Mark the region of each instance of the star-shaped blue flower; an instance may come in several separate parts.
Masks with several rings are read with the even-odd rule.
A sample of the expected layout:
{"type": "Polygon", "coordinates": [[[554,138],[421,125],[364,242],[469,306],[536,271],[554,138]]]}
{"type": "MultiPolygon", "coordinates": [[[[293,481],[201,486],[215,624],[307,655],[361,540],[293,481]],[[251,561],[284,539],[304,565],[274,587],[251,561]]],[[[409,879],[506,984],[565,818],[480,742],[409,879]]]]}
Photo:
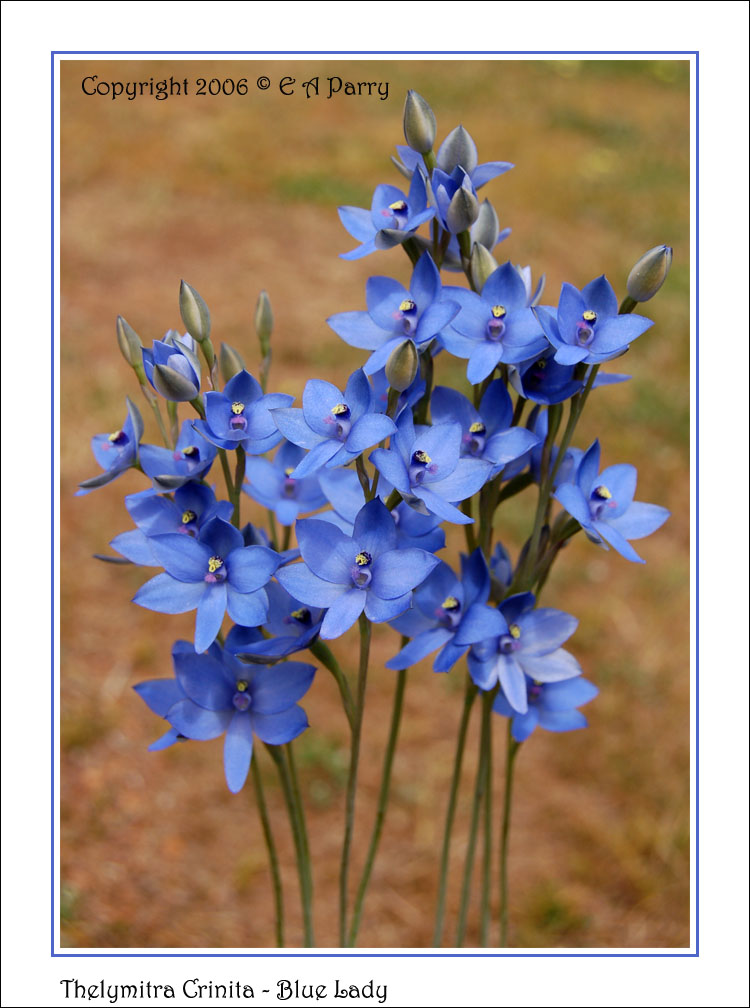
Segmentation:
{"type": "Polygon", "coordinates": [[[499,692],[493,704],[493,711],[500,715],[512,718],[511,733],[515,741],[520,743],[530,736],[537,726],[551,732],[564,732],[587,727],[586,717],[576,709],[594,698],[599,692],[595,686],[580,675],[563,681],[547,683],[538,682],[526,676],[526,683],[528,708],[522,715],[510,705],[503,693],[499,692]]]}
{"type": "Polygon", "coordinates": [[[597,439],[586,452],[577,469],[575,481],[558,486],[554,496],[571,516],[579,522],[589,539],[606,549],[610,546],[631,562],[645,563],[627,540],[636,540],[647,536],[663,525],[671,513],[661,506],[633,501],[637,478],[637,469],[629,464],[612,465],[599,473],[600,447],[597,439]]]}
{"type": "Polygon", "coordinates": [[[181,336],[178,332],[169,331],[163,341],[154,341],[152,350],[143,349],[142,354],[145,373],[152,386],[166,399],[173,401],[189,401],[197,397],[200,392],[201,373],[196,341],[188,334],[181,336]]]}
{"type": "Polygon", "coordinates": [[[562,681],[580,675],[582,670],[575,658],[560,646],[570,637],[577,627],[578,621],[567,613],[551,608],[535,609],[535,596],[529,592],[508,597],[497,609],[505,625],[501,633],[491,638],[472,645],[467,659],[470,675],[480,689],[488,692],[499,683],[510,706],[519,713],[524,714],[528,711],[526,676],[538,682],[547,683],[562,681]]]}
{"type": "Polygon", "coordinates": [[[468,524],[473,521],[454,505],[476,493],[487,480],[493,468],[492,463],[476,458],[461,457],[462,431],[459,422],[438,424],[431,427],[414,425],[411,410],[406,408],[397,419],[398,432],[392,440],[394,447],[390,449],[376,449],[370,456],[371,461],[385,478],[402,496],[405,501],[425,513],[432,513],[444,520],[459,524],[468,524]]]}
{"type": "Polygon", "coordinates": [[[345,632],[363,612],[372,623],[385,622],[400,614],[410,605],[413,589],[426,577],[439,561],[431,554],[419,548],[398,549],[395,521],[381,500],[376,499],[363,506],[354,523],[353,536],[348,536],[330,523],[314,519],[302,519],[295,526],[303,563],[283,567],[277,573],[277,579],[292,596],[307,605],[325,606],[328,610],[323,621],[320,636],[324,639],[336,638],[345,632]]]}
{"type": "Polygon", "coordinates": [[[342,224],[351,235],[362,243],[359,247],[340,256],[344,259],[353,260],[361,258],[378,249],[387,249],[402,243],[414,234],[419,227],[434,216],[435,208],[428,206],[426,185],[421,170],[413,174],[408,196],[392,185],[378,185],[374,192],[370,211],[360,208],[348,206],[339,207],[338,211],[342,224]]]}
{"type": "Polygon", "coordinates": [[[563,283],[557,310],[547,307],[537,307],[535,312],[549,341],[555,349],[555,360],[562,365],[582,363],[597,364],[612,359],[625,351],[631,342],[648,329],[654,323],[645,317],[632,314],[618,314],[617,296],[604,275],[587,284],[580,292],[569,283],[563,283]]]}
{"type": "Polygon", "coordinates": [[[280,447],[273,461],[258,457],[248,457],[246,464],[247,482],[243,484],[243,489],[248,495],[273,512],[280,523],[285,526],[292,526],[299,515],[314,511],[324,505],[326,500],[316,475],[296,479],[292,474],[305,455],[303,449],[285,440],[280,447]]]}
{"type": "Polygon", "coordinates": [[[409,290],[393,278],[378,276],[369,278],[366,285],[367,311],[354,311],[339,313],[328,318],[328,324],[348,345],[374,351],[364,367],[365,374],[372,374],[384,367],[392,351],[406,339],[411,339],[421,351],[439,335],[458,312],[458,305],[442,298],[442,287],[438,270],[429,253],[424,253],[415,266],[409,290]]]}
{"type": "Polygon", "coordinates": [[[276,393],[264,394],[260,385],[255,378],[243,369],[232,377],[221,393],[214,391],[207,392],[204,396],[206,421],[194,421],[193,426],[210,442],[220,448],[235,449],[240,445],[249,454],[261,454],[273,448],[281,439],[270,410],[289,406],[293,400],[292,396],[276,393]]]}
{"type": "Polygon", "coordinates": [[[197,609],[196,621],[195,648],[197,652],[205,651],[215,639],[221,627],[226,611],[237,624],[250,627],[263,625],[267,616],[268,600],[263,588],[282,560],[273,550],[260,546],[245,546],[242,534],[226,521],[214,517],[201,531],[199,539],[177,534],[156,535],[151,541],[151,550],[166,572],[157,575],[140,588],[132,600],[144,607],[159,612],[175,614],[197,609]]]}
{"type": "Polygon", "coordinates": [[[107,484],[115,479],[138,461],[139,445],[144,429],[143,423],[139,410],[130,399],[126,397],[127,409],[127,416],[121,428],[109,434],[97,434],[92,438],[91,445],[95,459],[104,472],[80,483],[76,496],[83,496],[97,488],[107,484]]]}
{"type": "Polygon", "coordinates": [[[159,492],[169,492],[192,480],[200,480],[208,473],[217,454],[217,448],[203,437],[196,434],[193,424],[190,420],[184,420],[174,450],[152,445],[141,446],[140,461],[142,469],[151,480],[154,488],[159,492]]]}
{"type": "Polygon", "coordinates": [[[289,475],[296,480],[308,476],[324,466],[331,468],[349,463],[365,450],[395,432],[395,425],[390,418],[374,410],[372,390],[362,369],[358,369],[350,377],[343,393],[334,385],[326,381],[314,379],[307,382],[303,395],[303,408],[275,409],[273,415],[279,430],[291,443],[311,450],[295,467],[289,475]]]}

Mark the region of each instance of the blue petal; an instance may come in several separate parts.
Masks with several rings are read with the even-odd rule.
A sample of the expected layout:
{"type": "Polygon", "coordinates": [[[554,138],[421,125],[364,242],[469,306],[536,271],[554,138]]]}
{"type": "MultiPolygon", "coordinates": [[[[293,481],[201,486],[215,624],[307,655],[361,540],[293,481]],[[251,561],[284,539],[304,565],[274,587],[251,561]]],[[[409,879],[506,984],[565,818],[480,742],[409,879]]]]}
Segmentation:
{"type": "Polygon", "coordinates": [[[455,644],[466,646],[492,637],[496,637],[506,632],[507,626],[505,619],[498,610],[483,604],[475,604],[470,607],[459,624],[455,636],[455,644]]]}
{"type": "Polygon", "coordinates": [[[314,666],[299,662],[285,662],[271,667],[262,667],[256,673],[251,683],[252,709],[253,714],[276,714],[288,709],[308,691],[316,671],[314,666]]]}
{"type": "Polygon", "coordinates": [[[409,608],[412,597],[411,591],[392,599],[381,599],[372,592],[368,590],[364,613],[372,623],[380,623],[387,622],[399,616],[409,608]]]}
{"type": "Polygon", "coordinates": [[[452,632],[445,628],[437,627],[419,634],[411,641],[396,655],[386,662],[386,668],[397,670],[408,668],[416,663],[449,641],[452,636],[452,632]]]}
{"type": "Polygon", "coordinates": [[[247,593],[239,593],[230,583],[227,587],[227,609],[232,620],[244,627],[257,627],[263,625],[267,618],[268,610],[267,595],[263,589],[247,593]]]}
{"type": "Polygon", "coordinates": [[[328,324],[344,342],[351,346],[361,349],[375,350],[392,337],[393,325],[393,319],[387,329],[376,324],[366,311],[351,311],[335,314],[327,319],[328,324]]]}
{"type": "Polygon", "coordinates": [[[603,274],[582,288],[581,296],[587,307],[594,310],[601,319],[611,316],[617,316],[618,310],[618,303],[616,295],[611,285],[603,274]]]}
{"type": "Polygon", "coordinates": [[[417,548],[407,548],[389,551],[378,557],[372,569],[371,590],[382,599],[392,599],[402,596],[421,583],[440,561],[432,554],[417,548]]]}
{"type": "Polygon", "coordinates": [[[172,533],[154,537],[151,540],[151,549],[154,559],[173,577],[182,582],[202,582],[208,570],[208,561],[212,554],[208,546],[191,537],[177,533],[172,533]]]}
{"type": "Polygon", "coordinates": [[[503,356],[503,348],[501,344],[488,341],[481,341],[472,352],[467,367],[467,378],[471,384],[478,384],[491,374],[503,356]]]}
{"type": "Polygon", "coordinates": [[[557,488],[553,495],[568,513],[579,522],[583,526],[590,524],[591,520],[590,512],[587,501],[580,489],[572,484],[563,484],[557,488]]]}
{"type": "Polygon", "coordinates": [[[479,459],[462,458],[458,462],[454,471],[445,478],[434,481],[429,480],[429,489],[441,497],[451,502],[461,501],[474,495],[485,483],[491,474],[492,466],[489,462],[479,459]]]}
{"type": "Polygon", "coordinates": [[[641,563],[646,563],[617,529],[605,521],[597,521],[593,523],[593,527],[596,531],[608,544],[625,558],[632,562],[641,563]]]}
{"type": "Polygon", "coordinates": [[[195,646],[196,652],[202,652],[208,649],[215,640],[220,630],[226,610],[227,599],[226,583],[209,585],[203,584],[204,591],[197,608],[195,639],[195,646]]]}
{"type": "Polygon", "coordinates": [[[280,556],[272,550],[261,546],[247,546],[232,551],[227,557],[228,581],[233,588],[242,593],[254,592],[266,584],[281,562],[280,556]]]}
{"type": "Polygon", "coordinates": [[[370,552],[374,557],[396,548],[397,542],[396,526],[393,517],[380,498],[376,498],[366,504],[359,512],[355,519],[353,533],[353,537],[360,548],[370,552]]]}
{"type": "Polygon", "coordinates": [[[224,667],[220,661],[210,653],[197,654],[191,647],[191,651],[173,650],[173,662],[178,683],[186,696],[201,708],[214,711],[228,710],[231,705],[232,692],[224,673],[224,667]]]}
{"type": "Polygon", "coordinates": [[[294,444],[307,449],[311,449],[321,442],[322,436],[311,429],[304,418],[302,410],[298,408],[291,407],[287,408],[271,410],[271,415],[279,430],[287,440],[294,444]]]}
{"type": "Polygon", "coordinates": [[[306,605],[321,607],[327,607],[335,603],[349,589],[343,584],[334,584],[322,579],[311,572],[304,563],[284,567],[277,572],[276,577],[280,584],[295,598],[306,605]]]}
{"type": "Polygon", "coordinates": [[[249,771],[252,755],[253,744],[252,731],[252,719],[248,713],[236,711],[233,716],[228,727],[224,747],[224,767],[227,784],[231,792],[238,793],[244,785],[249,771]]]}
{"type": "Polygon", "coordinates": [[[219,737],[226,729],[233,714],[229,711],[208,711],[198,706],[188,698],[172,706],[168,714],[168,720],[178,732],[188,738],[199,740],[207,740],[219,737]]]}
{"type": "Polygon", "coordinates": [[[368,458],[386,480],[397,490],[403,494],[409,493],[410,482],[407,470],[402,458],[396,451],[385,449],[375,449],[368,458]]]}
{"type": "Polygon", "coordinates": [[[202,596],[206,586],[204,581],[188,583],[178,581],[165,572],[157,575],[142,586],[132,600],[143,607],[154,611],[171,614],[177,614],[186,612],[196,608],[202,596]]]}
{"type": "Polygon", "coordinates": [[[414,493],[415,497],[424,502],[429,511],[436,515],[442,520],[457,524],[469,524],[473,523],[473,519],[466,515],[456,507],[428,488],[423,487],[415,489],[414,493]]]}
{"type": "Polygon", "coordinates": [[[546,684],[538,701],[540,708],[550,711],[562,711],[581,706],[596,697],[599,691],[593,684],[581,676],[577,676],[563,681],[546,684]]]}
{"type": "Polygon", "coordinates": [[[661,506],[639,502],[632,502],[625,514],[613,519],[608,518],[608,524],[627,540],[636,540],[648,536],[661,527],[670,515],[669,511],[661,506]]]}
{"type": "Polygon", "coordinates": [[[519,713],[524,714],[528,708],[526,681],[522,668],[511,655],[497,654],[497,669],[499,681],[507,699],[512,708],[519,713]]]}
{"type": "Polygon", "coordinates": [[[256,714],[251,712],[252,723],[254,732],[264,743],[276,745],[283,744],[291,741],[307,728],[309,723],[306,713],[297,704],[279,714],[256,714]]]}
{"type": "Polygon", "coordinates": [[[352,588],[339,597],[329,608],[324,618],[321,628],[320,637],[325,640],[337,638],[352,626],[362,612],[367,600],[367,591],[352,588]]]}
{"type": "Polygon", "coordinates": [[[514,714],[511,729],[512,736],[516,742],[523,742],[529,737],[539,722],[539,716],[537,708],[533,707],[528,709],[525,714],[514,714]]]}
{"type": "Polygon", "coordinates": [[[380,441],[385,439],[396,432],[396,426],[390,418],[382,414],[366,414],[356,421],[346,441],[347,450],[358,454],[380,441]]]}
{"type": "Polygon", "coordinates": [[[140,683],[133,687],[136,693],[140,696],[153,712],[160,716],[165,717],[170,708],[176,703],[184,699],[184,693],[175,679],[154,679],[140,683]]]}
{"type": "Polygon", "coordinates": [[[357,551],[352,540],[332,524],[316,519],[303,519],[297,523],[296,534],[302,558],[313,573],[326,581],[339,584],[351,582],[351,567],[357,551]]]}
{"type": "Polygon", "coordinates": [[[315,445],[295,468],[290,476],[295,479],[301,479],[316,472],[332,459],[342,447],[341,443],[335,438],[330,438],[315,445]]]}
{"type": "Polygon", "coordinates": [[[520,641],[524,657],[528,655],[543,655],[557,648],[574,633],[578,625],[578,620],[572,615],[553,608],[539,608],[519,616],[517,621],[521,631],[520,641]]]}
{"type": "Polygon", "coordinates": [[[109,544],[112,548],[134,564],[146,566],[160,566],[159,561],[155,559],[148,539],[140,529],[136,529],[118,535],[109,544]]]}
{"type": "Polygon", "coordinates": [[[326,381],[311,378],[306,384],[303,394],[303,416],[309,427],[318,434],[324,437],[329,437],[333,429],[332,421],[333,417],[331,412],[334,407],[345,401],[344,395],[337,387],[326,381]]]}
{"type": "Polygon", "coordinates": [[[366,297],[368,311],[374,323],[389,334],[393,334],[396,323],[393,315],[398,311],[399,304],[406,298],[408,293],[404,287],[394,279],[381,276],[375,276],[368,279],[366,285],[366,297]]]}
{"type": "Polygon", "coordinates": [[[541,683],[552,683],[578,676],[582,673],[581,667],[575,658],[568,652],[561,648],[542,655],[528,655],[522,652],[517,656],[519,663],[523,668],[527,675],[541,683]]]}
{"type": "Polygon", "coordinates": [[[349,233],[360,242],[365,242],[373,236],[374,230],[370,217],[370,212],[362,208],[347,206],[340,206],[337,209],[342,224],[349,233]]]}
{"type": "Polygon", "coordinates": [[[562,732],[579,729],[583,728],[587,726],[587,721],[584,715],[580,712],[576,710],[551,712],[540,709],[538,714],[540,726],[548,731],[557,732],[562,732]]]}

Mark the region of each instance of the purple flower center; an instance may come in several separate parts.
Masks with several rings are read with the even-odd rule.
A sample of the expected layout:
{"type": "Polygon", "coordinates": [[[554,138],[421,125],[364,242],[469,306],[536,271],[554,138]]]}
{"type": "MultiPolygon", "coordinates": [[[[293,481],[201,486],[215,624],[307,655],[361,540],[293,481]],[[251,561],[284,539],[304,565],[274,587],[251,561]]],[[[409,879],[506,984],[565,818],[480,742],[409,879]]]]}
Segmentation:
{"type": "Polygon", "coordinates": [[[354,586],[361,589],[367,588],[372,580],[372,573],[370,569],[372,562],[372,557],[370,553],[366,551],[361,551],[356,555],[354,563],[351,569],[351,576],[354,586]]]}
{"type": "Polygon", "coordinates": [[[455,596],[449,595],[435,612],[436,618],[441,625],[452,630],[456,628],[460,622],[462,617],[461,608],[461,603],[455,596]]]}
{"type": "Polygon", "coordinates": [[[282,493],[285,498],[295,498],[297,491],[297,481],[289,475],[294,471],[292,467],[289,467],[284,470],[284,479],[282,485],[282,493]]]}
{"type": "Polygon", "coordinates": [[[597,520],[606,516],[606,511],[611,509],[617,506],[617,502],[612,498],[612,494],[606,486],[600,485],[592,491],[589,501],[589,508],[592,519],[597,520]]]}
{"type": "Polygon", "coordinates": [[[195,537],[197,534],[197,516],[195,512],[187,508],[182,514],[181,519],[181,525],[178,531],[183,534],[186,534],[195,537]]]}
{"type": "Polygon", "coordinates": [[[529,703],[536,703],[541,697],[543,690],[542,684],[536,681],[528,686],[527,694],[529,703]]]}
{"type": "Polygon", "coordinates": [[[233,430],[240,430],[245,431],[247,428],[247,420],[244,415],[245,404],[236,400],[231,405],[231,411],[232,415],[229,421],[229,427],[233,430]]]}
{"type": "Polygon", "coordinates": [[[239,679],[236,683],[236,691],[232,699],[232,703],[236,710],[243,712],[247,711],[252,706],[252,699],[248,689],[249,685],[247,681],[239,679]]]}
{"type": "Polygon", "coordinates": [[[227,577],[227,572],[225,563],[223,559],[217,555],[209,557],[207,573],[204,576],[204,581],[209,584],[220,583],[224,582],[227,577]]]}
{"type": "Polygon", "coordinates": [[[409,475],[411,484],[422,484],[427,473],[433,474],[437,472],[438,468],[427,452],[421,449],[416,449],[411,456],[411,463],[409,467],[409,475]]]}
{"type": "Polygon", "coordinates": [[[395,315],[396,320],[401,322],[403,331],[406,335],[411,335],[415,330],[417,326],[417,306],[415,301],[410,298],[406,298],[400,303],[398,311],[395,315]]]}
{"type": "Polygon", "coordinates": [[[324,418],[325,423],[335,426],[335,430],[331,435],[343,443],[350,433],[352,424],[351,419],[351,412],[350,408],[347,404],[342,402],[335,405],[330,411],[330,415],[324,418]]]}
{"type": "Polygon", "coordinates": [[[291,624],[292,623],[309,626],[312,622],[312,618],[309,609],[303,607],[290,613],[289,617],[286,617],[284,622],[291,624]]]}
{"type": "Polygon", "coordinates": [[[582,320],[576,323],[576,340],[579,346],[588,346],[593,341],[595,334],[595,326],[597,319],[597,315],[595,311],[591,310],[585,310],[582,314],[582,320]]]}
{"type": "Polygon", "coordinates": [[[408,205],[405,200],[396,200],[385,209],[381,210],[381,215],[387,220],[384,226],[399,230],[403,229],[407,222],[409,216],[408,205]]]}
{"type": "Polygon", "coordinates": [[[464,435],[462,440],[466,451],[472,455],[481,455],[484,450],[486,441],[486,427],[483,422],[478,421],[471,424],[468,433],[464,435]]]}
{"type": "Polygon", "coordinates": [[[498,651],[502,654],[511,654],[520,649],[521,647],[520,639],[521,635],[521,629],[515,624],[510,624],[508,634],[501,635],[498,640],[498,651]]]}
{"type": "Polygon", "coordinates": [[[490,341],[497,342],[501,340],[506,330],[506,325],[503,320],[507,313],[504,305],[493,305],[491,308],[491,315],[486,327],[486,336],[490,341]]]}
{"type": "MultiPolygon", "coordinates": [[[[129,439],[123,430],[119,430],[108,435],[108,441],[113,447],[117,447],[121,450],[129,443],[129,439]]],[[[103,447],[108,447],[108,444],[103,447]]]]}

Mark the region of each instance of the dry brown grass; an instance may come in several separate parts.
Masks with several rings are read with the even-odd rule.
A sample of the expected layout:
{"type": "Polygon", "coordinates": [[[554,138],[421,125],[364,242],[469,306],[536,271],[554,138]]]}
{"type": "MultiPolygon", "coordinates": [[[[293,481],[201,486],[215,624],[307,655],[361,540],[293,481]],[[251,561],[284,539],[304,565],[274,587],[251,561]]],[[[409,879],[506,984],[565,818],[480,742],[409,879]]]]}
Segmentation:
{"type": "MultiPolygon", "coordinates": [[[[621,363],[635,380],[594,396],[576,443],[583,448],[599,435],[605,464],[630,460],[640,467],[638,498],[670,507],[670,523],[642,545],[645,569],[577,540],[561,558],[545,600],[580,615],[581,625],[570,646],[602,693],[589,708],[589,730],[557,737],[537,732],[520,754],[512,848],[512,945],[530,947],[685,947],[689,940],[689,537],[688,92],[687,63],[418,62],[285,65],[284,71],[304,81],[314,72],[390,81],[390,99],[313,99],[252,90],[248,97],[118,101],[83,96],[79,80],[88,73],[107,79],[281,75],[274,62],[81,62],[62,64],[62,870],[64,943],[72,947],[265,947],[272,943],[272,904],[261,835],[249,791],[234,797],[224,787],[219,743],[181,745],[158,755],[145,751],[160,726],[130,689],[139,680],[169,675],[171,642],[191,635],[194,616],[164,617],[128,604],[144,572],[99,564],[90,557],[129,525],[120,496],[144,486],[135,472],[86,498],[74,499],[75,484],[95,472],[88,436],[119,425],[133,384],[114,342],[114,317],[121,312],[147,343],[178,323],[177,288],[182,276],[198,289],[211,307],[215,337],[239,347],[252,371],[258,366],[250,319],[259,289],[268,289],[276,313],[272,389],[298,395],[310,376],[343,382],[362,356],[336,339],[324,321],[333,312],[363,307],[364,281],[372,272],[409,276],[405,258],[397,251],[351,264],[336,257],[353,244],[337,222],[336,203],[367,205],[375,183],[399,179],[387,158],[400,136],[401,104],[409,86],[426,95],[437,112],[440,136],[461,120],[476,138],[483,159],[511,159],[518,167],[486,188],[504,223],[514,229],[501,254],[547,272],[549,301],[555,302],[562,279],[581,285],[604,270],[618,289],[640,252],[662,241],[675,246],[674,274],[652,306],[656,325],[621,363]]],[[[360,944],[377,947],[429,947],[438,848],[462,689],[461,670],[436,678],[426,661],[411,673],[387,827],[367,903],[360,944]]],[[[336,946],[336,866],[341,838],[346,736],[334,687],[321,671],[305,703],[312,727],[296,744],[306,791],[314,861],[318,944],[336,946]]],[[[376,628],[365,732],[354,868],[361,864],[372,814],[394,680],[382,664],[395,649],[392,631],[376,628]]],[[[264,764],[287,890],[290,945],[301,941],[293,857],[273,776],[264,764]]],[[[499,519],[499,536],[517,543],[529,505],[524,502],[499,519]]],[[[452,878],[458,881],[467,830],[463,805],[455,835],[452,878]]],[[[440,380],[461,382],[462,368],[446,364],[440,380]]],[[[451,942],[458,886],[450,891],[451,942]]],[[[473,744],[463,785],[472,788],[473,744]]],[[[351,644],[333,647],[349,661],[351,644]]]]}

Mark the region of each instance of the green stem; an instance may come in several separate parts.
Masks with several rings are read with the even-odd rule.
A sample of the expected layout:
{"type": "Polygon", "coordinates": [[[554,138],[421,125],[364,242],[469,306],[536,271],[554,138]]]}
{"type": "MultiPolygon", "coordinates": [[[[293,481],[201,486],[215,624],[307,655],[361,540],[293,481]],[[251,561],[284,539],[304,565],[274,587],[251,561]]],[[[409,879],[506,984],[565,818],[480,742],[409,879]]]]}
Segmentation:
{"type": "Polygon", "coordinates": [[[251,761],[251,769],[257,804],[269,861],[274,896],[276,941],[277,947],[284,947],[284,921],[283,894],[278,857],[264,796],[262,781],[257,758],[251,761]]]}
{"type": "Polygon", "coordinates": [[[444,921],[450,846],[466,738],[471,710],[478,691],[472,680],[467,676],[464,704],[458,735],[451,786],[444,830],[439,873],[438,892],[435,927],[433,938],[433,947],[441,947],[444,921]]]}
{"type": "Polygon", "coordinates": [[[372,498],[369,478],[361,455],[357,456],[355,465],[357,474],[366,502],[369,502],[372,498]]]}
{"type": "Polygon", "coordinates": [[[167,401],[167,413],[170,424],[170,447],[173,447],[177,442],[179,435],[179,427],[177,402],[167,401]]]}
{"type": "Polygon", "coordinates": [[[480,943],[482,947],[487,947],[489,943],[490,921],[490,906],[492,863],[492,829],[493,807],[492,770],[492,733],[491,716],[493,697],[489,695],[482,698],[487,702],[488,711],[487,715],[488,721],[487,729],[484,798],[483,863],[480,908],[480,943]]]}
{"type": "Polygon", "coordinates": [[[344,709],[351,730],[354,726],[354,704],[349,684],[338,662],[328,646],[318,638],[309,648],[310,652],[332,673],[339,689],[344,709]]]}
{"type": "MultiPolygon", "coordinates": [[[[384,758],[375,821],[362,875],[355,900],[349,936],[349,947],[355,947],[365,897],[382,832],[389,798],[392,767],[399,730],[403,706],[403,700],[408,670],[398,671],[389,735],[384,758]]],[[[407,642],[409,638],[402,638],[402,648],[407,642]]]]}
{"type": "Polygon", "coordinates": [[[507,868],[512,801],[513,775],[515,759],[521,745],[512,738],[512,719],[508,719],[505,771],[505,783],[501,831],[500,864],[500,947],[507,947],[508,929],[508,879],[507,868]]]}
{"type": "Polygon", "coordinates": [[[170,450],[173,446],[168,435],[159,406],[158,401],[154,398],[148,398],[151,405],[158,424],[161,435],[166,448],[170,450]]]}
{"type": "MultiPolygon", "coordinates": [[[[234,503],[234,483],[230,469],[226,451],[225,449],[219,448],[218,453],[227,490],[227,492],[230,502],[234,503]]],[[[232,517],[232,523],[239,529],[239,515],[234,509],[232,517]]]]}
{"type": "Polygon", "coordinates": [[[241,526],[240,513],[240,506],[243,482],[245,477],[246,455],[244,448],[239,444],[236,451],[235,477],[233,486],[232,497],[232,501],[234,506],[233,517],[233,521],[236,514],[236,526],[239,530],[241,526]]]}
{"type": "Polygon", "coordinates": [[[272,509],[268,509],[267,514],[271,539],[271,547],[275,550],[277,550],[279,541],[275,515],[272,509]]]}
{"type": "Polygon", "coordinates": [[[292,527],[290,526],[285,526],[284,531],[282,547],[282,551],[284,552],[288,550],[290,545],[292,527]]]}
{"type": "Polygon", "coordinates": [[[309,850],[305,855],[306,847],[303,827],[295,798],[289,768],[280,750],[283,747],[266,744],[267,749],[277,768],[284,796],[294,841],[302,907],[305,947],[314,947],[314,940],[310,891],[308,887],[309,861],[309,850]]]}
{"type": "Polygon", "coordinates": [[[479,754],[470,823],[469,837],[466,853],[456,938],[456,947],[462,947],[465,935],[467,917],[471,888],[471,883],[478,833],[479,819],[487,783],[487,765],[489,753],[490,723],[492,693],[483,693],[482,698],[482,709],[479,754]]]}
{"type": "Polygon", "coordinates": [[[638,302],[633,299],[628,294],[622,302],[619,308],[618,314],[630,314],[638,306],[638,302]]]}
{"type": "Polygon", "coordinates": [[[429,346],[421,355],[421,366],[422,376],[425,382],[425,391],[423,396],[417,405],[414,415],[414,424],[429,424],[429,409],[433,383],[434,371],[434,367],[433,358],[429,346]]]}
{"type": "Polygon", "coordinates": [[[310,852],[305,812],[298,780],[292,742],[290,742],[283,746],[285,752],[291,787],[292,795],[295,806],[303,853],[301,884],[305,888],[303,897],[306,916],[305,933],[310,935],[310,944],[314,944],[313,936],[312,910],[313,904],[313,885],[310,852]]]}
{"type": "Polygon", "coordinates": [[[355,802],[362,727],[371,635],[371,624],[364,614],[359,616],[360,652],[355,713],[352,729],[351,750],[345,809],[345,829],[340,868],[339,889],[339,935],[341,947],[346,947],[347,929],[348,882],[354,823],[355,802]]]}
{"type": "Polygon", "coordinates": [[[515,404],[514,410],[510,427],[519,427],[521,419],[527,400],[523,396],[519,395],[515,404]]]}

